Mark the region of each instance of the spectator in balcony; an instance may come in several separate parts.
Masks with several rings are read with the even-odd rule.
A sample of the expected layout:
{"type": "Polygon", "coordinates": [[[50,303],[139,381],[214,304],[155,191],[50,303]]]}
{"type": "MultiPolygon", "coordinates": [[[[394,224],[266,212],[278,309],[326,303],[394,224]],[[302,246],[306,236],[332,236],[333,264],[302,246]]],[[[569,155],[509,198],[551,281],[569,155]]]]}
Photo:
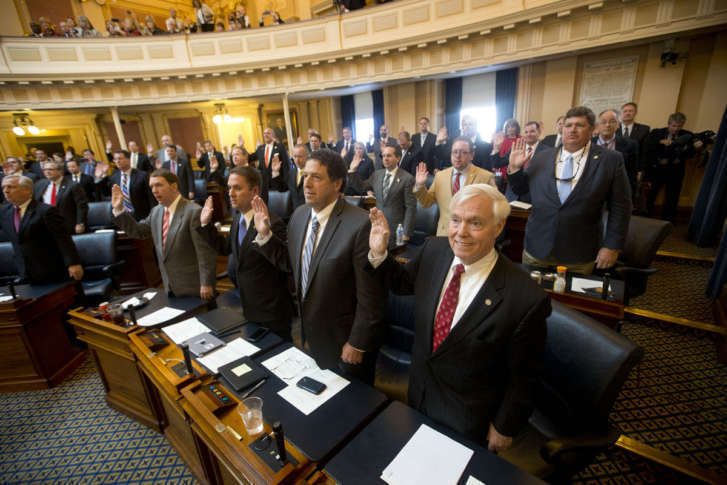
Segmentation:
{"type": "Polygon", "coordinates": [[[199,31],[204,32],[211,32],[215,29],[214,18],[214,13],[210,7],[198,0],[193,0],[192,4],[194,8],[196,23],[199,31]]]}
{"type": "Polygon", "coordinates": [[[225,27],[224,23],[225,22],[219,21],[215,23],[215,27],[214,31],[217,32],[223,32],[226,30],[225,27]]]}
{"type": "Polygon", "coordinates": [[[123,36],[141,36],[141,26],[138,21],[135,14],[129,10],[126,10],[127,16],[123,20],[121,24],[122,26],[123,36]]]}
{"type": "Polygon", "coordinates": [[[188,34],[197,32],[198,30],[197,25],[193,20],[189,18],[185,18],[184,23],[184,32],[188,34]]]}
{"type": "Polygon", "coordinates": [[[246,9],[243,4],[238,2],[235,7],[234,15],[235,15],[237,23],[241,29],[246,29],[251,27],[249,18],[246,13],[246,9]]]}
{"type": "Polygon", "coordinates": [[[29,25],[31,31],[29,35],[28,33],[28,36],[33,37],[42,37],[42,33],[41,30],[40,25],[35,22],[31,22],[29,25]]]}
{"type": "Polygon", "coordinates": [[[170,16],[165,22],[167,29],[167,33],[179,33],[184,31],[184,23],[181,19],[177,18],[177,14],[175,8],[170,8],[169,11],[170,16]]]}
{"type": "Polygon", "coordinates": [[[159,35],[165,32],[157,26],[152,16],[148,15],[145,18],[145,22],[142,28],[142,35],[148,36],[155,35],[159,35]]]}
{"type": "Polygon", "coordinates": [[[55,36],[55,32],[48,19],[44,17],[39,17],[38,22],[41,32],[41,37],[51,37],[55,36]]]}
{"type": "Polygon", "coordinates": [[[365,0],[342,0],[340,3],[342,13],[347,13],[347,12],[364,8],[366,3],[365,0]]]}
{"type": "Polygon", "coordinates": [[[265,26],[264,24],[264,20],[266,16],[270,16],[272,19],[272,25],[277,25],[286,23],[280,18],[278,11],[265,10],[262,14],[260,18],[259,25],[261,27],[265,26]]]}
{"type": "Polygon", "coordinates": [[[100,35],[99,31],[94,28],[86,16],[79,16],[79,25],[75,29],[78,37],[84,37],[82,38],[93,37],[99,37],[100,35]]]}
{"type": "Polygon", "coordinates": [[[228,17],[228,25],[227,30],[229,31],[233,31],[240,30],[241,28],[237,21],[237,17],[236,17],[234,12],[231,12],[228,17]]]}
{"type": "Polygon", "coordinates": [[[67,21],[59,21],[59,30],[57,34],[58,37],[72,38],[77,36],[76,32],[71,25],[69,25],[67,21]]]}

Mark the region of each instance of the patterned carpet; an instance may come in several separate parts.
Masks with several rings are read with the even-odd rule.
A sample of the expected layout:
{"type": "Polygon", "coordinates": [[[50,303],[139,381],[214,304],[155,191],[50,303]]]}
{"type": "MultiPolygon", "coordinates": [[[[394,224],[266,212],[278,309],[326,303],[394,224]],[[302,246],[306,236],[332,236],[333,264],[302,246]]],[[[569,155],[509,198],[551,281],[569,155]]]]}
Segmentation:
{"type": "Polygon", "coordinates": [[[196,483],[188,469],[164,437],[108,407],[104,399],[104,388],[91,360],[87,359],[73,375],[56,388],[46,390],[4,394],[0,394],[0,483],[5,484],[189,484],[196,483]]]}
{"type": "Polygon", "coordinates": [[[662,244],[659,250],[687,255],[695,257],[710,258],[716,257],[717,247],[710,247],[700,248],[691,243],[687,240],[688,224],[678,224],[662,244]]]}
{"type": "MultiPolygon", "coordinates": [[[[710,336],[675,326],[663,326],[655,322],[641,322],[625,322],[622,331],[624,335],[645,348],[645,355],[639,369],[632,372],[615,404],[610,417],[626,435],[723,476],[727,480],[727,367],[717,362],[714,342],[710,336]]],[[[578,483],[697,483],[678,473],[629,454],[615,447],[598,457],[595,463],[578,476],[578,483]]]]}

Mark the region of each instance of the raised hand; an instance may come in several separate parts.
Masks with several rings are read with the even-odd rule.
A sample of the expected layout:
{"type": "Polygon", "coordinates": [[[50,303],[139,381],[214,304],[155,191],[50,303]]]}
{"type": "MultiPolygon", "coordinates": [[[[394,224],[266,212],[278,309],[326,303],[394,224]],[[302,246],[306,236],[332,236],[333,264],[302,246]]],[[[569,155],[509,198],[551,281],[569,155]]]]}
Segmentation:
{"type": "Polygon", "coordinates": [[[260,196],[255,196],[252,201],[252,206],[254,213],[254,218],[253,218],[256,231],[261,237],[266,238],[271,234],[269,213],[266,205],[260,196]]]}
{"type": "Polygon", "coordinates": [[[275,154],[271,162],[272,172],[277,173],[279,173],[282,165],[282,163],[278,155],[276,154],[275,154]]]}
{"type": "Polygon", "coordinates": [[[200,215],[200,222],[201,226],[205,226],[209,224],[212,220],[214,209],[213,204],[213,200],[212,196],[208,196],[202,208],[200,215]]]}
{"type": "Polygon", "coordinates": [[[496,149],[499,153],[499,150],[501,146],[505,139],[505,135],[503,132],[499,132],[495,134],[493,141],[493,150],[496,149]]]}
{"type": "Polygon", "coordinates": [[[150,143],[146,144],[147,154],[152,154],[154,150],[153,149],[153,145],[150,143]]]}
{"type": "Polygon", "coordinates": [[[349,166],[349,171],[355,171],[359,166],[363,158],[359,156],[355,155],[352,160],[349,166]]]}
{"type": "Polygon", "coordinates": [[[201,158],[202,154],[201,149],[200,151],[199,147],[198,147],[195,152],[195,158],[197,159],[201,158]]]}
{"type": "Polygon", "coordinates": [[[110,152],[113,146],[112,142],[109,140],[107,140],[106,143],[105,148],[106,146],[106,152],[110,152]]]}
{"type": "Polygon", "coordinates": [[[448,139],[448,135],[447,128],[446,126],[442,126],[438,131],[436,139],[436,144],[440,144],[444,142],[448,139]]]}
{"type": "Polygon", "coordinates": [[[526,149],[526,144],[523,138],[521,138],[516,140],[512,146],[510,154],[509,161],[508,172],[515,172],[521,169],[527,160],[526,149]]]}
{"type": "Polygon", "coordinates": [[[119,211],[123,211],[123,193],[121,187],[117,184],[113,184],[111,191],[111,205],[114,210],[119,211]]]}
{"type": "Polygon", "coordinates": [[[427,166],[425,162],[420,162],[416,169],[415,181],[415,185],[418,187],[425,186],[428,176],[427,166]]]}
{"type": "Polygon", "coordinates": [[[371,228],[370,232],[369,245],[374,257],[376,258],[384,255],[389,245],[390,233],[387,221],[382,211],[374,207],[370,211],[369,217],[371,222],[371,228]]]}
{"type": "Polygon", "coordinates": [[[94,171],[94,176],[96,180],[99,180],[105,177],[107,172],[107,167],[106,165],[101,163],[97,163],[97,164],[94,171]]]}

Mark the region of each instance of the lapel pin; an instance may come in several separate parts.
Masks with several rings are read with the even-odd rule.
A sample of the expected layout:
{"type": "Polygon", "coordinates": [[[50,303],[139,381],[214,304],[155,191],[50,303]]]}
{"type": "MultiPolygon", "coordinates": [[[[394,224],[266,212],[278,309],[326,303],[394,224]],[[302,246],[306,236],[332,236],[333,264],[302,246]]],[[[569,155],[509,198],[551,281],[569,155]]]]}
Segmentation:
{"type": "Polygon", "coordinates": [[[593,155],[595,156],[592,158],[597,159],[600,157],[598,155],[593,155]]]}
{"type": "Polygon", "coordinates": [[[485,301],[486,306],[490,306],[492,303],[491,299],[487,298],[485,301]]]}

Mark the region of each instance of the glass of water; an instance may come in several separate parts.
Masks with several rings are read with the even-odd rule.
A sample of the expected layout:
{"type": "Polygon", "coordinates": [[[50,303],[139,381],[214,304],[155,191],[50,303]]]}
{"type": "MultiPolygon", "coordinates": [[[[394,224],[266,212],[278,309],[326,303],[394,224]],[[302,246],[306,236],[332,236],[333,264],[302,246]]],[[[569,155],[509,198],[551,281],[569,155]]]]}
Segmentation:
{"type": "Polygon", "coordinates": [[[253,436],[257,435],[263,432],[263,416],[262,412],[263,402],[262,398],[258,397],[248,397],[241,402],[238,406],[238,411],[241,416],[248,435],[253,436]]]}

